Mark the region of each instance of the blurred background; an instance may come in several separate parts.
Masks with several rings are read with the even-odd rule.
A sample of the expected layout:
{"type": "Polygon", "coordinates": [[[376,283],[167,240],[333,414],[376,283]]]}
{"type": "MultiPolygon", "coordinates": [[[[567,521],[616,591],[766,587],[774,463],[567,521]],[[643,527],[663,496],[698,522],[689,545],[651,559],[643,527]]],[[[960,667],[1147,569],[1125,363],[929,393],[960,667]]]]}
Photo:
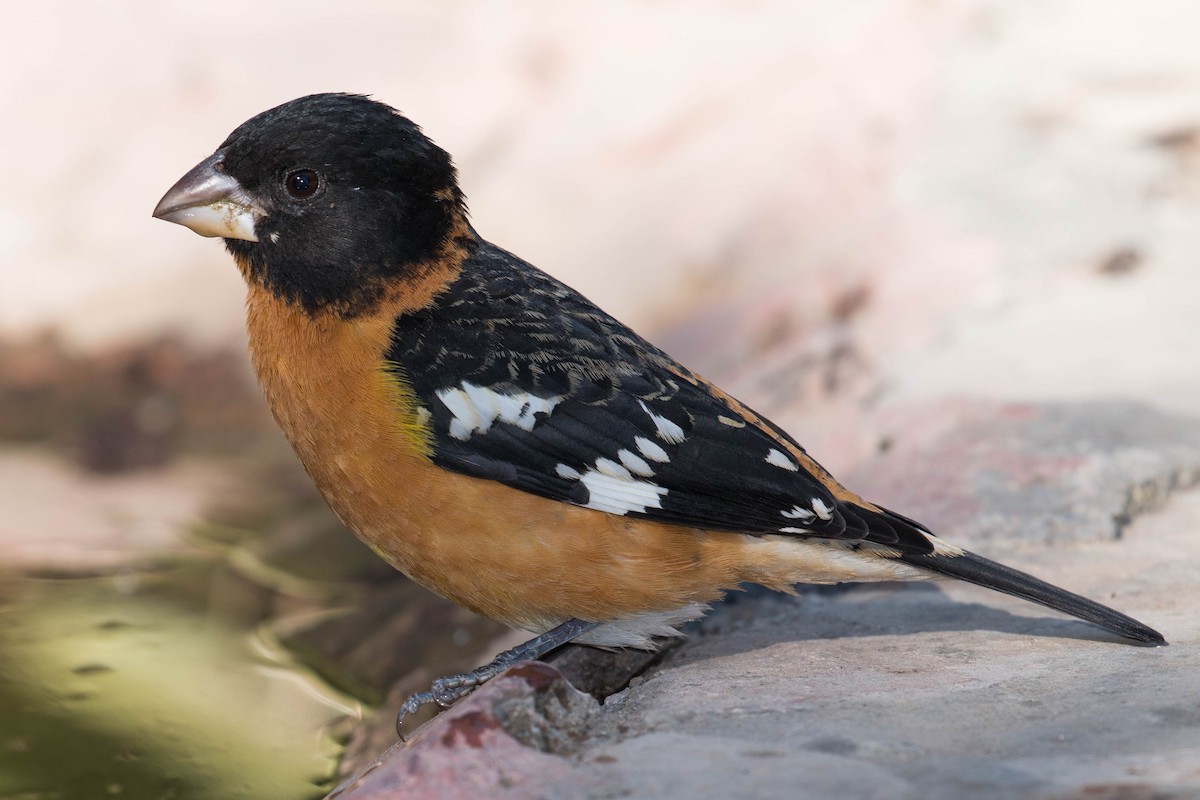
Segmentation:
{"type": "Polygon", "coordinates": [[[1191,414],[1200,399],[1200,225],[1200,6],[1185,0],[601,0],[250,2],[234,6],[178,0],[87,4],[53,0],[9,10],[0,38],[4,184],[0,200],[0,797],[311,798],[389,741],[389,710],[373,728],[357,722],[438,674],[470,666],[515,639],[394,576],[344,532],[316,496],[266,413],[243,354],[242,283],[220,244],[149,217],[159,196],[248,116],[297,96],[320,91],[366,92],[402,110],[455,157],[478,232],[564,280],[784,426],[835,472],[851,471],[905,436],[896,411],[964,396],[998,399],[1125,398],[1191,414]]]}

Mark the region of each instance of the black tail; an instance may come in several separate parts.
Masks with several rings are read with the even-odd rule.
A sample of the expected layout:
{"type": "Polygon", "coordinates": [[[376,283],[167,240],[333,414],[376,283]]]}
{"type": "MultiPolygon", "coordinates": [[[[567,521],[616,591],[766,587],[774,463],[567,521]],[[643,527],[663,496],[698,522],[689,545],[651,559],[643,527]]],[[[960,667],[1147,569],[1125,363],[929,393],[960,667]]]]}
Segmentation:
{"type": "Polygon", "coordinates": [[[1156,646],[1167,644],[1163,636],[1149,627],[1117,611],[1047,583],[1027,574],[966,551],[957,556],[914,553],[904,553],[898,559],[914,566],[939,574],[1019,597],[1088,621],[1128,639],[1156,646]]]}

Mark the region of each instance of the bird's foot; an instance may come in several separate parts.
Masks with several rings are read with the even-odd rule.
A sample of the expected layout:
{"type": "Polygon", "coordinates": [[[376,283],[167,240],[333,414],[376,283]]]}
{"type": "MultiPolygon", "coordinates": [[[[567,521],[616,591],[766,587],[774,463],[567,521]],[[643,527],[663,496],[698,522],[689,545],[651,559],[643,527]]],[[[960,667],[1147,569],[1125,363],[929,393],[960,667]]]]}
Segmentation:
{"type": "Polygon", "coordinates": [[[405,717],[430,703],[435,703],[442,708],[448,708],[455,702],[471,693],[476,688],[519,661],[526,660],[535,660],[597,626],[597,623],[573,619],[496,656],[491,662],[468,673],[445,676],[436,679],[432,682],[430,691],[420,692],[410,695],[401,706],[396,719],[396,728],[399,738],[404,742],[403,723],[405,717]]]}
{"type": "Polygon", "coordinates": [[[404,741],[403,722],[407,715],[415,712],[425,705],[435,703],[442,708],[448,708],[456,701],[469,694],[476,688],[515,662],[506,660],[502,661],[499,657],[486,665],[469,673],[445,676],[433,680],[430,691],[414,693],[405,700],[398,713],[396,720],[396,730],[400,739],[404,741]]]}

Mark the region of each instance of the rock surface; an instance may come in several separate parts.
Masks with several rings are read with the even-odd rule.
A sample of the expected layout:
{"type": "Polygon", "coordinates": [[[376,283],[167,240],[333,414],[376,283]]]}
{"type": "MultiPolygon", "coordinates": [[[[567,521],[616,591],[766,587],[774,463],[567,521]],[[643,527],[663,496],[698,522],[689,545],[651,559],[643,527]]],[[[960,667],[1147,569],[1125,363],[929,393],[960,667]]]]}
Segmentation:
{"type": "Polygon", "coordinates": [[[956,401],[934,402],[892,411],[884,424],[887,453],[846,479],[860,493],[891,508],[919,510],[921,520],[942,535],[956,541],[1041,544],[1117,539],[1133,518],[1160,508],[1170,493],[1200,484],[1200,419],[1165,413],[1138,403],[1112,402],[1036,404],[956,401]]]}
{"type": "MultiPolygon", "coordinates": [[[[538,708],[560,708],[575,696],[544,667],[498,680],[428,724],[413,743],[387,752],[371,773],[404,775],[406,791],[449,797],[464,778],[511,797],[678,798],[733,796],[760,798],[1200,798],[1200,579],[1200,491],[1175,491],[1200,469],[1200,424],[1126,404],[960,405],[927,409],[942,429],[936,437],[918,425],[900,442],[862,478],[882,489],[934,481],[955,512],[923,507],[918,492],[903,511],[946,515],[954,540],[1127,612],[1160,629],[1172,644],[1164,648],[1134,647],[1096,628],[1012,598],[955,582],[816,590],[792,598],[757,590],[733,596],[693,629],[688,639],[598,708],[578,699],[571,714],[537,716],[540,725],[562,724],[555,746],[515,733],[513,702],[525,704],[524,720],[538,708]],[[1083,535],[1056,535],[1044,517],[1074,519],[1083,535]],[[1158,486],[1155,504],[1129,504],[1147,486],[1158,486]],[[1044,485],[1045,501],[1026,502],[1029,482],[1044,485]],[[473,740],[457,733],[472,725],[482,732],[473,740]]],[[[344,792],[342,800],[384,796],[344,792]]]]}
{"type": "Polygon", "coordinates": [[[540,797],[565,787],[577,796],[599,786],[588,776],[576,775],[572,763],[562,757],[575,749],[584,738],[587,724],[599,711],[595,701],[571,687],[554,668],[544,664],[525,662],[511,668],[428,725],[407,742],[397,744],[331,793],[328,800],[401,800],[412,798],[540,797]]]}

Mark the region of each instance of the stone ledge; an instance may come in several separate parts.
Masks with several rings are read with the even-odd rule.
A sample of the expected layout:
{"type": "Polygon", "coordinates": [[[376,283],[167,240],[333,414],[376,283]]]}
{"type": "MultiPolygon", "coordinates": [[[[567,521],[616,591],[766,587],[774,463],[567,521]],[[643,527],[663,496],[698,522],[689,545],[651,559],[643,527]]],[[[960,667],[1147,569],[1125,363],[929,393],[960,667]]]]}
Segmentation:
{"type": "MultiPolygon", "coordinates": [[[[658,663],[606,661],[604,669],[627,673],[596,693],[615,691],[602,705],[571,689],[551,666],[523,664],[432,721],[408,747],[394,747],[357,783],[340,790],[339,800],[414,796],[479,796],[551,798],[616,797],[692,800],[708,796],[846,798],[1183,798],[1200,797],[1200,628],[1194,610],[1200,603],[1200,491],[1171,494],[1200,461],[1200,424],[1123,404],[1039,405],[958,404],[925,409],[940,431],[930,437],[918,424],[860,479],[877,488],[925,487],[900,509],[924,520],[937,511],[921,501],[945,493],[955,540],[972,539],[985,555],[1001,550],[1013,565],[1117,607],[1161,629],[1173,646],[1166,648],[1133,647],[1098,629],[1012,598],[954,582],[814,590],[793,598],[756,590],[733,594],[658,663]],[[1131,491],[1148,481],[1163,491],[1155,507],[1119,527],[1113,517],[1131,491]],[[1071,537],[1037,522],[1042,515],[1066,515],[1088,530],[1071,537]]],[[[587,662],[589,650],[580,647],[569,660],[587,662]]]]}

